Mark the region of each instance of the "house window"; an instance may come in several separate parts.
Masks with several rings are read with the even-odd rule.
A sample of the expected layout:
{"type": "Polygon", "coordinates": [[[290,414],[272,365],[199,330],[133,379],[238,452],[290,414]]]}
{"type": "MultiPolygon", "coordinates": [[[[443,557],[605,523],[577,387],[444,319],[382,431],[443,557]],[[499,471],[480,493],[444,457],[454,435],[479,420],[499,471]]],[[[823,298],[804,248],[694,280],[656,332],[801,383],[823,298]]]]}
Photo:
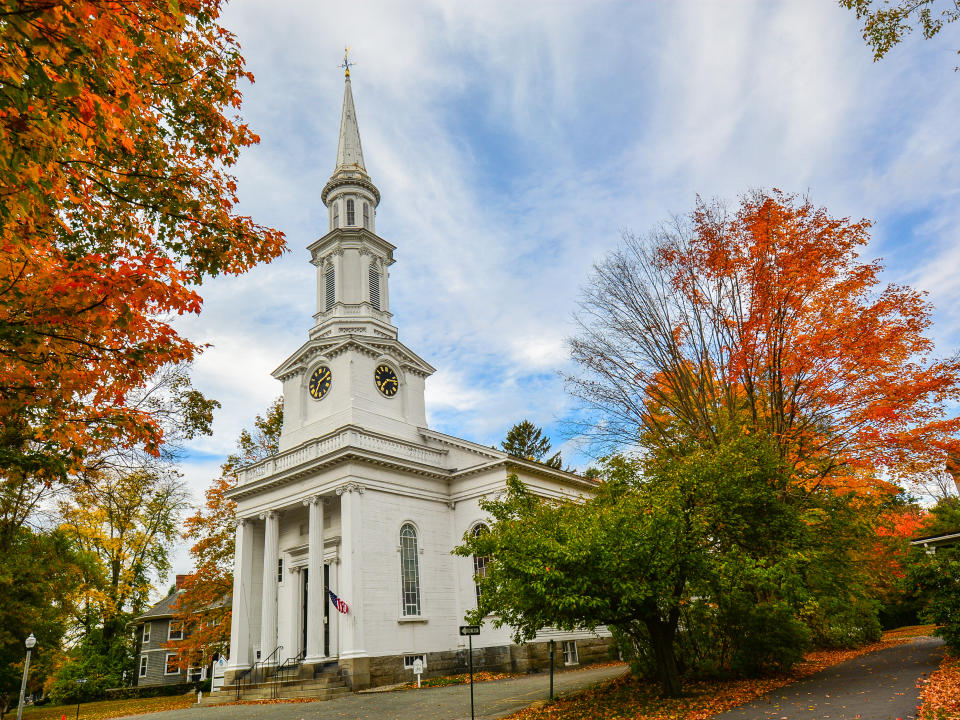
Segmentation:
{"type": "Polygon", "coordinates": [[[563,645],[564,665],[574,665],[578,664],[578,655],[576,643],[575,641],[564,641],[563,645]]]}
{"type": "MultiPolygon", "coordinates": [[[[485,556],[475,556],[473,558],[474,575],[476,598],[479,601],[481,594],[481,586],[475,581],[479,578],[486,577],[489,558],[485,556]]],[[[476,537],[489,531],[485,524],[482,523],[475,526],[472,531],[473,536],[476,537]]]]}
{"type": "Polygon", "coordinates": [[[332,223],[334,228],[339,228],[339,203],[335,200],[332,205],[333,221],[332,223]]]}
{"type": "Polygon", "coordinates": [[[140,659],[139,670],[139,677],[145,677],[147,674],[148,658],[146,655],[142,655],[140,659]]]}
{"type": "Polygon", "coordinates": [[[283,558],[278,558],[278,564],[277,579],[278,583],[283,581],[283,558]]]}
{"type": "Polygon", "coordinates": [[[151,624],[152,623],[148,622],[143,625],[142,642],[147,644],[150,640],[151,628],[151,624]]]}
{"type": "Polygon", "coordinates": [[[381,310],[380,299],[380,292],[379,273],[378,268],[374,265],[369,266],[369,281],[370,301],[374,308],[378,310],[381,310]]]}
{"type": "Polygon", "coordinates": [[[187,678],[188,682],[192,682],[199,681],[203,679],[203,668],[190,666],[187,670],[187,678]]]}
{"type": "Polygon", "coordinates": [[[404,668],[407,669],[412,670],[414,666],[414,662],[419,659],[423,664],[426,668],[425,655],[421,654],[416,655],[404,655],[404,668]]]}
{"type": "Polygon", "coordinates": [[[413,524],[407,523],[402,526],[400,536],[403,616],[417,616],[421,614],[419,581],[418,550],[417,534],[413,524]]]}
{"type": "Polygon", "coordinates": [[[333,267],[329,267],[326,271],[325,276],[325,293],[326,309],[330,310],[333,306],[335,302],[335,272],[333,267]]]}
{"type": "Polygon", "coordinates": [[[346,222],[347,226],[353,226],[355,223],[355,205],[353,199],[347,199],[346,204],[346,222]]]}
{"type": "Polygon", "coordinates": [[[180,674],[180,670],[177,664],[179,660],[179,657],[177,653],[167,653],[165,657],[165,675],[169,675],[180,674]]]}
{"type": "Polygon", "coordinates": [[[183,629],[181,624],[172,620],[171,620],[169,624],[168,637],[168,641],[175,640],[183,640],[183,629]]]}
{"type": "Polygon", "coordinates": [[[365,202],[363,204],[363,227],[370,230],[370,219],[369,204],[365,202]]]}

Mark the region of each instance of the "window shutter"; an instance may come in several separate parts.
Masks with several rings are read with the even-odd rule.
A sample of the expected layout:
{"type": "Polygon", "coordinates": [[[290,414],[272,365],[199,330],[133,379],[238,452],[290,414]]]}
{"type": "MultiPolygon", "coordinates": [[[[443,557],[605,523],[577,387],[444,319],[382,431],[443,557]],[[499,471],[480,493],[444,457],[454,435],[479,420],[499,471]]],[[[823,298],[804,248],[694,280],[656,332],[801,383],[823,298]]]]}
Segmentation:
{"type": "Polygon", "coordinates": [[[333,306],[335,302],[335,270],[331,267],[325,272],[325,281],[326,309],[330,310],[333,306]]]}
{"type": "Polygon", "coordinates": [[[375,309],[380,310],[381,308],[380,294],[379,273],[378,269],[372,264],[369,268],[369,279],[370,301],[375,309]]]}

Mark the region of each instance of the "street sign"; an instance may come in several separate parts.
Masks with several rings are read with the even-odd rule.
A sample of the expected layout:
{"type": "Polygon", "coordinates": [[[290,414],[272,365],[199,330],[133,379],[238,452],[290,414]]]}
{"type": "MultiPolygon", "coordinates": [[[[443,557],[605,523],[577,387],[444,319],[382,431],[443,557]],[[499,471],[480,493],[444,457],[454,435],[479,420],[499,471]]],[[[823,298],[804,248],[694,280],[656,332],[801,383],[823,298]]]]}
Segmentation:
{"type": "Polygon", "coordinates": [[[459,632],[460,636],[472,636],[480,634],[480,625],[464,625],[459,627],[459,632]]]}

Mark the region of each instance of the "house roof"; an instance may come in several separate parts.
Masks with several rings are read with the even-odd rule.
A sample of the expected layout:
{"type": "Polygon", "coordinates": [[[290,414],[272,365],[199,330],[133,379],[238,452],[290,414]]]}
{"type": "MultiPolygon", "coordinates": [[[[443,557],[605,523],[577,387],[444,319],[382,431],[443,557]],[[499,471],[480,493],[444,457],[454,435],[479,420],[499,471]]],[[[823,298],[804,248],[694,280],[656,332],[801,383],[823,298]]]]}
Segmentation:
{"type": "Polygon", "coordinates": [[[954,532],[944,533],[936,535],[918,538],[912,541],[910,545],[929,546],[946,546],[960,544],[960,530],[954,532]]]}
{"type": "Polygon", "coordinates": [[[174,613],[174,607],[180,590],[176,590],[168,595],[135,619],[137,622],[142,621],[148,621],[154,619],[159,619],[172,617],[174,613]]]}

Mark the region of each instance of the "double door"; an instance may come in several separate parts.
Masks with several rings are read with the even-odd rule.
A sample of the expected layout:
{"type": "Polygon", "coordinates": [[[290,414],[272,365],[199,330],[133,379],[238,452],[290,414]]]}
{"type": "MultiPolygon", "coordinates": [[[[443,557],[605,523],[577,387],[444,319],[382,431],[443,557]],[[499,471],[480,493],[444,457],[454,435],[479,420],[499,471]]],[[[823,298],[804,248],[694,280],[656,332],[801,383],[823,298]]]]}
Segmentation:
{"type": "MultiPolygon", "coordinates": [[[[323,610],[323,655],[328,658],[330,654],[330,611],[331,607],[329,596],[324,589],[329,587],[330,573],[330,564],[323,564],[324,581],[322,587],[317,587],[315,591],[324,593],[323,610]]],[[[305,568],[301,571],[302,583],[301,596],[302,600],[301,611],[301,635],[300,639],[301,653],[306,654],[308,629],[307,614],[308,600],[310,589],[309,569],[305,568]]]]}

